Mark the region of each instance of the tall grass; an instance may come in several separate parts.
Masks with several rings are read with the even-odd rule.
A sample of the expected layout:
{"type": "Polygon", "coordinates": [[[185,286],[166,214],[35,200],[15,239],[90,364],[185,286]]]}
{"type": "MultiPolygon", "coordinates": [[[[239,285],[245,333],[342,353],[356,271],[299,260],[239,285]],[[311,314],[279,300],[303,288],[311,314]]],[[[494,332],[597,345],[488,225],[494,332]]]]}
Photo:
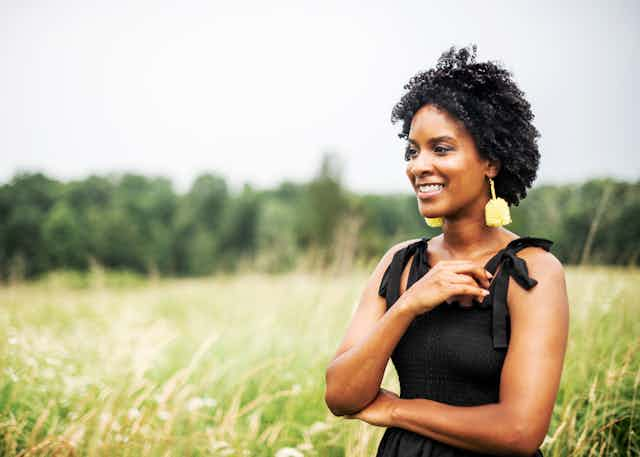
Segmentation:
{"type": "MultiPolygon", "coordinates": [[[[324,371],[342,336],[369,271],[358,269],[348,274],[297,272],[273,276],[252,273],[196,279],[156,280],[106,273],[88,275],[54,274],[39,282],[8,285],[0,288],[0,454],[5,455],[88,455],[157,456],[182,455],[261,456],[372,456],[384,430],[358,421],[332,417],[324,404],[324,371]]],[[[640,454],[638,405],[640,313],[640,273],[636,270],[585,267],[567,269],[571,308],[571,333],[563,379],[550,430],[542,449],[546,456],[589,455],[629,456],[640,454]]],[[[390,363],[382,385],[397,392],[398,381],[390,363]]]]}

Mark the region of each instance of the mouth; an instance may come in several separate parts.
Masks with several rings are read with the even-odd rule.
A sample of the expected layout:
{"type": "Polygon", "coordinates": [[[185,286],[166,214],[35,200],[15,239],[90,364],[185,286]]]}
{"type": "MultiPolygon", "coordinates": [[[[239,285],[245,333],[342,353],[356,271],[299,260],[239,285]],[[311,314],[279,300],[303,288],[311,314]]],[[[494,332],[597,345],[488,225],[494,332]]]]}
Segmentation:
{"type": "Polygon", "coordinates": [[[417,186],[417,194],[418,198],[422,199],[431,198],[438,195],[442,192],[444,188],[444,184],[430,184],[428,185],[423,185],[417,186]]]}

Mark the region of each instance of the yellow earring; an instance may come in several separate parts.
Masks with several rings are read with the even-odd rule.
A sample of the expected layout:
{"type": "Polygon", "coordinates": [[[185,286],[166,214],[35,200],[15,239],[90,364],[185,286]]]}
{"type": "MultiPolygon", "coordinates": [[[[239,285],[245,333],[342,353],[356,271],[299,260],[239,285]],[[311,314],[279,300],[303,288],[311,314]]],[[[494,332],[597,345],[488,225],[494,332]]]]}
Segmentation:
{"type": "Polygon", "coordinates": [[[430,227],[439,227],[443,225],[443,219],[442,217],[432,218],[424,217],[426,224],[430,227]]]}
{"type": "Polygon", "coordinates": [[[502,198],[496,198],[495,192],[494,183],[490,176],[489,180],[491,188],[491,198],[485,207],[485,220],[487,226],[496,227],[508,224],[512,222],[510,215],[509,207],[506,201],[502,198]]]}

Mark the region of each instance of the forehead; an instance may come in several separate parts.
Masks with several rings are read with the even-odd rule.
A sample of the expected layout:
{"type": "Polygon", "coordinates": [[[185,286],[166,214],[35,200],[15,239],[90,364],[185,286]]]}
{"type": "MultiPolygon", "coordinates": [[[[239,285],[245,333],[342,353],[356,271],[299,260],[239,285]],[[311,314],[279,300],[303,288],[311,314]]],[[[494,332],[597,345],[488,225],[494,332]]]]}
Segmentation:
{"type": "Polygon", "coordinates": [[[409,139],[428,138],[436,136],[449,136],[463,141],[466,134],[466,130],[461,122],[445,111],[433,105],[425,105],[418,110],[414,115],[412,119],[409,134],[409,139]]]}

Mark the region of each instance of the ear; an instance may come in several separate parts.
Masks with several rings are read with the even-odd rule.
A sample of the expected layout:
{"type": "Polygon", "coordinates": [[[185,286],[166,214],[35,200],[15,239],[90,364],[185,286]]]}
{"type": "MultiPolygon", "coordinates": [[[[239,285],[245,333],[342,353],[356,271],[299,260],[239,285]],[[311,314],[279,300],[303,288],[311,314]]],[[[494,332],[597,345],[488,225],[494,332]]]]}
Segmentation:
{"type": "Polygon", "coordinates": [[[499,160],[495,159],[497,160],[488,160],[488,164],[486,169],[486,173],[488,177],[495,178],[499,173],[501,168],[501,164],[499,160]]]}

